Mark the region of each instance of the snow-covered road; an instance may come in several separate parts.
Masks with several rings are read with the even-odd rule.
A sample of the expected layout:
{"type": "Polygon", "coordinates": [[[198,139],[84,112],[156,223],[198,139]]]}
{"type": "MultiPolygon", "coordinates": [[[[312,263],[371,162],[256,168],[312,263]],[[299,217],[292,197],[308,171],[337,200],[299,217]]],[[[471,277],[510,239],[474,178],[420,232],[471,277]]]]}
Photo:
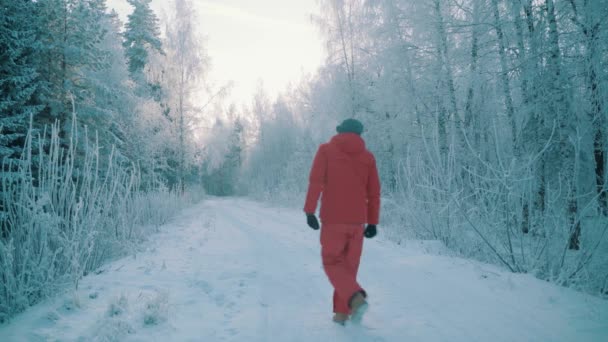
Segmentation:
{"type": "Polygon", "coordinates": [[[397,341],[517,341],[608,341],[608,302],[543,282],[526,275],[509,274],[489,265],[425,252],[427,248],[439,249],[434,243],[408,242],[406,246],[398,246],[381,239],[366,240],[359,279],[369,293],[370,310],[365,318],[363,327],[340,327],[331,322],[331,289],[320,265],[318,233],[309,229],[301,211],[273,208],[243,199],[209,199],[183,213],[150,239],[144,252],[108,264],[101,273],[83,278],[77,291],[37,305],[0,328],[0,341],[397,341]]]}

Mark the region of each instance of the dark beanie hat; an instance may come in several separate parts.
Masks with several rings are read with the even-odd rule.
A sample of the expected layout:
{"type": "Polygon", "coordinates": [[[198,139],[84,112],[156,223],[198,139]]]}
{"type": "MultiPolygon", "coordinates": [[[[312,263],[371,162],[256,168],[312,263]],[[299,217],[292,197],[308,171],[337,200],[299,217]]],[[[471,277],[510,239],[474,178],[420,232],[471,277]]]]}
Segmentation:
{"type": "Polygon", "coordinates": [[[345,119],[340,125],[336,127],[337,132],[340,133],[354,133],[360,135],[362,134],[363,130],[363,124],[359,121],[355,119],[345,119]]]}

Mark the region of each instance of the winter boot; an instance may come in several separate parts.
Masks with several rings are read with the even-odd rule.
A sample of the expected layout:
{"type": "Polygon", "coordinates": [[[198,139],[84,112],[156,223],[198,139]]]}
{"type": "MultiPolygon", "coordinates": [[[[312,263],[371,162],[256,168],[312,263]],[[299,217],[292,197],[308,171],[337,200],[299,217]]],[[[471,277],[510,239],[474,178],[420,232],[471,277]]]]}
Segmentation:
{"type": "Polygon", "coordinates": [[[361,292],[357,292],[352,298],[350,302],[350,306],[352,311],[351,318],[352,323],[360,323],[364,315],[368,308],[368,304],[367,303],[364,294],[361,292]]]}
{"type": "Polygon", "coordinates": [[[334,322],[341,325],[345,325],[345,324],[348,319],[348,315],[343,313],[335,313],[334,317],[333,318],[333,322],[334,322]]]}

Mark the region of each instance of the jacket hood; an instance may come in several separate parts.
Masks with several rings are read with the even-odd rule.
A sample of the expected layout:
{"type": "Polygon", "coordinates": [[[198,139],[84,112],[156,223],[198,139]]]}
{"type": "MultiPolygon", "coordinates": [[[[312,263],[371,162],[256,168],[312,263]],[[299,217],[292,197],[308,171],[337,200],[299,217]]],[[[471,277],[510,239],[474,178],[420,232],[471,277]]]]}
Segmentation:
{"type": "Polygon", "coordinates": [[[345,153],[351,155],[356,155],[361,153],[365,151],[366,146],[364,140],[358,135],[354,133],[343,133],[335,135],[329,143],[335,146],[340,150],[345,153]]]}

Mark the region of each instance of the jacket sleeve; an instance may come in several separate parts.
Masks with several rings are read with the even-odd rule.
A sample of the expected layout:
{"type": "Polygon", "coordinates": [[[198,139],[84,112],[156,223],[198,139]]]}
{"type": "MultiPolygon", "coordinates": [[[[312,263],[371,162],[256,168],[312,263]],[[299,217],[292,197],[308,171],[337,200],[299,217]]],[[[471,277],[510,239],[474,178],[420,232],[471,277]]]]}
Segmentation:
{"type": "Polygon", "coordinates": [[[369,176],[367,186],[367,216],[368,224],[376,225],[379,223],[380,201],[380,194],[381,188],[375,158],[372,157],[372,162],[370,168],[369,176]]]}
{"type": "Polygon", "coordinates": [[[327,158],[322,144],[316,153],[310,173],[309,179],[309,183],[304,210],[305,213],[315,213],[320,195],[324,188],[326,181],[327,158]]]}

